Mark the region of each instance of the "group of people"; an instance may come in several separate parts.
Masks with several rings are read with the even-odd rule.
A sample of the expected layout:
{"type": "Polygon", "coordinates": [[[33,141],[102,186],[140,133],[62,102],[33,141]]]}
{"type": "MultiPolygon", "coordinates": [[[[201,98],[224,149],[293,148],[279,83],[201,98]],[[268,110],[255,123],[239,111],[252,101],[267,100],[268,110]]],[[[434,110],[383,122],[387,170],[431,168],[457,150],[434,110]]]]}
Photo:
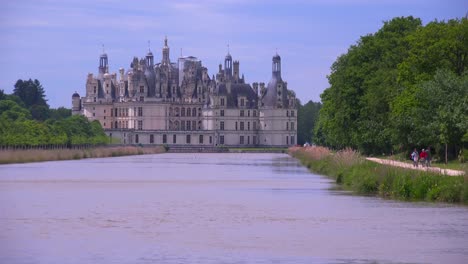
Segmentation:
{"type": "Polygon", "coordinates": [[[417,149],[415,148],[413,152],[411,154],[411,159],[413,162],[413,166],[417,168],[420,162],[422,166],[429,167],[431,166],[431,155],[430,148],[424,149],[422,149],[421,153],[418,153],[417,149]]]}

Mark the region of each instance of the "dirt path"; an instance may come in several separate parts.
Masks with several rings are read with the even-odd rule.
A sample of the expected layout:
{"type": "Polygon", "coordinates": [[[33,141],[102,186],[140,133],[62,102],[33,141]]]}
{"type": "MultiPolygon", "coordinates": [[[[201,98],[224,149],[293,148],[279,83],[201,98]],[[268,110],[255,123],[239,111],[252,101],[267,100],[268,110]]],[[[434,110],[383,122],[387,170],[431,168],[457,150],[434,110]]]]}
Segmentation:
{"type": "Polygon", "coordinates": [[[403,162],[391,160],[375,158],[371,158],[369,157],[365,159],[382,164],[410,169],[419,170],[428,170],[434,172],[451,176],[455,176],[464,175],[464,171],[455,170],[447,169],[443,169],[436,167],[428,167],[430,168],[422,167],[421,165],[417,167],[413,167],[413,166],[414,165],[403,162]]]}

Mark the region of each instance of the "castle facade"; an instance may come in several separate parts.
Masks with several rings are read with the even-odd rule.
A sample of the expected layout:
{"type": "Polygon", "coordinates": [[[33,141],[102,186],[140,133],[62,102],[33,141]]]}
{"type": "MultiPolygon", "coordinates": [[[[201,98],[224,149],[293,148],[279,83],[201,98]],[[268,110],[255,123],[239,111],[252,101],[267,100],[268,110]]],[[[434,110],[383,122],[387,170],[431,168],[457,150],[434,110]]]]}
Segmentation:
{"type": "Polygon", "coordinates": [[[229,51],[225,58],[224,67],[220,64],[216,76],[210,77],[207,70],[199,59],[191,56],[179,58],[176,63],[170,60],[170,49],[165,38],[161,61],[156,63],[152,51],[148,52],[145,58],[133,58],[128,71],[120,68],[118,73],[109,73],[108,57],[105,53],[100,56],[98,75],[89,73],[86,82],[86,95],[82,98],[77,92],[72,95],[72,113],[84,115],[90,120],[98,120],[109,136],[124,144],[151,144],[249,147],[258,146],[266,147],[295,145],[297,137],[297,102],[294,91],[288,89],[281,76],[281,58],[277,53],[272,60],[272,77],[268,84],[255,82],[251,85],[246,83],[244,77],[240,75],[239,61],[233,61],[229,51]]]}

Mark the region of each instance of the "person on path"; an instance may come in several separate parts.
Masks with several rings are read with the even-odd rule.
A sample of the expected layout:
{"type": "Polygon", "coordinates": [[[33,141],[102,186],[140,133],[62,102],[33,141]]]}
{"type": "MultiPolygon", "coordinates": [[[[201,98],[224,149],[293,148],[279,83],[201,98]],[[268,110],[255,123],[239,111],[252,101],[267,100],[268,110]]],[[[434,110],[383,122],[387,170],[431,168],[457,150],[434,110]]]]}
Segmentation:
{"type": "Polygon", "coordinates": [[[420,162],[423,167],[427,164],[426,163],[427,154],[425,150],[426,149],[422,149],[421,153],[420,154],[420,162]]]}
{"type": "Polygon", "coordinates": [[[411,158],[413,161],[413,165],[414,167],[418,167],[418,163],[419,153],[418,154],[416,147],[413,152],[411,154],[411,158]]]}
{"type": "Polygon", "coordinates": [[[429,146],[426,151],[426,167],[430,167],[431,165],[431,150],[429,146]]]}

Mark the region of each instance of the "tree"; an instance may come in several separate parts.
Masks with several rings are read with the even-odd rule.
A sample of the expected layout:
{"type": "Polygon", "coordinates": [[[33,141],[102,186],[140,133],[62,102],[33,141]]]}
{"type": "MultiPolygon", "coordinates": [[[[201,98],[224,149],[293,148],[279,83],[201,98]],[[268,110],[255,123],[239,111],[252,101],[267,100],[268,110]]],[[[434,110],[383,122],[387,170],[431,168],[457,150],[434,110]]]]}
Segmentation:
{"type": "Polygon", "coordinates": [[[49,106],[46,102],[44,89],[40,83],[37,79],[33,80],[30,79],[26,81],[18,80],[14,87],[13,95],[18,96],[24,104],[26,108],[30,110],[32,117],[36,120],[42,121],[46,120],[49,116],[49,106]]]}
{"type": "Polygon", "coordinates": [[[321,107],[321,102],[316,102],[310,101],[303,105],[299,104],[297,117],[298,119],[298,127],[297,131],[298,135],[298,144],[302,145],[306,142],[314,142],[313,135],[314,127],[319,115],[319,111],[321,107]]]}
{"type": "Polygon", "coordinates": [[[433,80],[423,83],[415,96],[419,105],[415,108],[418,113],[416,116],[418,127],[418,131],[422,142],[426,145],[430,145],[434,143],[440,143],[444,145],[445,163],[448,160],[449,148],[452,149],[452,156],[456,157],[458,150],[463,147],[463,136],[468,133],[468,73],[462,76],[458,76],[453,72],[446,69],[436,71],[433,80]]]}

